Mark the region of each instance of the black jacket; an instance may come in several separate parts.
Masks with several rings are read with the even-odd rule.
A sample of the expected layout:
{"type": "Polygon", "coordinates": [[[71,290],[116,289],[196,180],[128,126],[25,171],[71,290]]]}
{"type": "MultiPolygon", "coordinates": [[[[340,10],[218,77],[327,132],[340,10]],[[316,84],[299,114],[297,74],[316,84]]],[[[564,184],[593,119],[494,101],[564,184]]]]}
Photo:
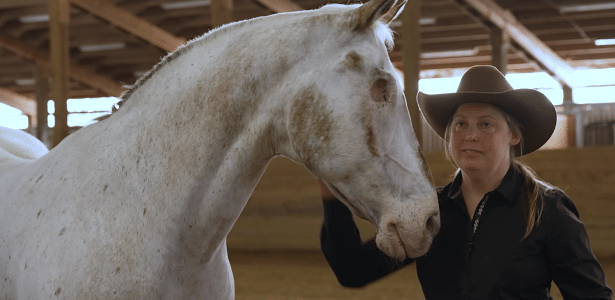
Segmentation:
{"type": "MultiPolygon", "coordinates": [[[[548,190],[545,194],[545,206],[540,223],[528,237],[522,240],[526,226],[523,204],[525,195],[521,175],[511,168],[497,189],[485,195],[481,203],[485,203],[475,234],[472,227],[476,220],[470,220],[463,198],[460,192],[461,173],[447,186],[437,189],[441,215],[441,229],[427,254],[416,259],[418,277],[427,300],[456,299],[551,299],[550,292],[551,281],[555,282],[565,299],[612,299],[612,291],[607,285],[603,270],[592,252],[585,228],[571,199],[559,189],[548,190]]],[[[351,213],[340,201],[328,200],[324,202],[324,222],[321,234],[321,249],[342,286],[359,287],[385,276],[414,261],[410,259],[400,262],[388,257],[377,248],[374,240],[362,242],[351,213]]]]}

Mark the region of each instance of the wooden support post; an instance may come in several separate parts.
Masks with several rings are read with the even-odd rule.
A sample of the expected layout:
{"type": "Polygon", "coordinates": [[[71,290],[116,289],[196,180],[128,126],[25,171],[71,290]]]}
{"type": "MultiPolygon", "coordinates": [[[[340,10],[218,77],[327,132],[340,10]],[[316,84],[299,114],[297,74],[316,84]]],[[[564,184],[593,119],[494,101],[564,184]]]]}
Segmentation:
{"type": "Polygon", "coordinates": [[[421,4],[421,0],[409,0],[406,4],[401,16],[402,22],[402,55],[405,91],[406,100],[412,122],[412,125],[418,142],[422,145],[422,117],[417,104],[416,98],[419,88],[418,86],[420,77],[420,24],[419,24],[421,4]]]}
{"type": "Polygon", "coordinates": [[[507,58],[509,41],[505,31],[498,27],[493,24],[489,26],[490,30],[491,53],[492,57],[492,65],[498,69],[504,76],[507,72],[507,58]]]}
{"type": "Polygon", "coordinates": [[[566,114],[566,131],[567,147],[570,148],[583,147],[577,142],[577,137],[582,137],[584,136],[583,132],[578,132],[576,122],[576,114],[571,112],[575,112],[573,98],[573,90],[569,85],[562,84],[563,96],[563,104],[565,111],[570,112],[566,114]]]}
{"type": "Polygon", "coordinates": [[[49,73],[47,67],[40,63],[35,63],[34,76],[36,80],[35,95],[37,105],[36,106],[36,116],[37,124],[35,134],[36,137],[45,144],[48,145],[48,110],[47,105],[49,98],[49,73]]]}
{"type": "Polygon", "coordinates": [[[211,0],[211,12],[212,28],[215,28],[231,22],[233,21],[232,12],[233,14],[233,0],[211,0]]]}
{"type": "Polygon", "coordinates": [[[67,122],[67,105],[69,77],[69,48],[68,37],[69,13],[69,4],[68,0],[49,0],[49,12],[50,18],[49,22],[50,30],[50,54],[52,87],[52,96],[55,106],[55,124],[53,132],[53,148],[57,145],[69,134],[67,122]]]}

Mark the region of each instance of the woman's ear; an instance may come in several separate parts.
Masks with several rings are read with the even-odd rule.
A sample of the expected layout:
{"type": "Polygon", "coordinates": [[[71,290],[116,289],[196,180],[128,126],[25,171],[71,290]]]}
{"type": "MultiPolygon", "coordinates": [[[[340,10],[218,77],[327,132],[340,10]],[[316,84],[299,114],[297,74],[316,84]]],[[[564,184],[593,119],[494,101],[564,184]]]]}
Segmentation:
{"type": "Polygon", "coordinates": [[[521,140],[520,133],[516,131],[512,131],[511,134],[511,139],[509,143],[510,146],[516,146],[520,141],[521,140]]]}

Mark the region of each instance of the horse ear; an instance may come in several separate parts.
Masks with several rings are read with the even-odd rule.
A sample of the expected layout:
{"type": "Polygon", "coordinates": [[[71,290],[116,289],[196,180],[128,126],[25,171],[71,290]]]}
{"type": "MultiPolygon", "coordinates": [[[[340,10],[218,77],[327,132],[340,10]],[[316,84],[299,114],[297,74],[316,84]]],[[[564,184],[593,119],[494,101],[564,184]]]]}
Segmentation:
{"type": "Polygon", "coordinates": [[[392,21],[398,17],[398,16],[403,10],[408,0],[402,0],[404,1],[399,1],[381,18],[384,23],[388,24],[392,21]]]}
{"type": "Polygon", "coordinates": [[[369,27],[375,22],[380,19],[384,17],[384,21],[387,23],[391,21],[397,14],[404,5],[407,0],[399,0],[403,4],[397,5],[398,0],[371,0],[358,8],[353,12],[355,15],[356,29],[361,30],[365,29],[369,27]]]}

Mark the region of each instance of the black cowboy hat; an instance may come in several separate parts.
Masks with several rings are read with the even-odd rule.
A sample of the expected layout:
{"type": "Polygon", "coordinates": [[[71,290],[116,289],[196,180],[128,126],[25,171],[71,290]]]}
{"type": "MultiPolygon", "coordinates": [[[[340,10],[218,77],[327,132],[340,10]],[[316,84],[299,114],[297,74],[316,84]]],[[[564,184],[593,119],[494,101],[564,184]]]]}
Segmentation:
{"type": "Polygon", "coordinates": [[[557,116],[554,106],[544,94],[532,89],[514,89],[506,80],[503,74],[493,66],[476,66],[467,70],[462,77],[456,93],[437,94],[431,95],[419,92],[417,98],[419,107],[424,117],[435,132],[444,139],[446,127],[459,105],[472,102],[480,102],[495,105],[514,117],[522,125],[523,149],[517,149],[516,153],[523,155],[529,154],[544,145],[554,132],[557,116]]]}

